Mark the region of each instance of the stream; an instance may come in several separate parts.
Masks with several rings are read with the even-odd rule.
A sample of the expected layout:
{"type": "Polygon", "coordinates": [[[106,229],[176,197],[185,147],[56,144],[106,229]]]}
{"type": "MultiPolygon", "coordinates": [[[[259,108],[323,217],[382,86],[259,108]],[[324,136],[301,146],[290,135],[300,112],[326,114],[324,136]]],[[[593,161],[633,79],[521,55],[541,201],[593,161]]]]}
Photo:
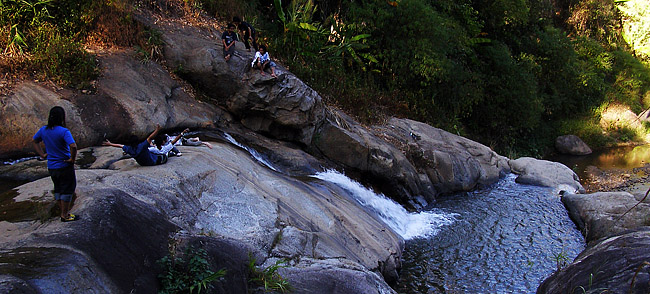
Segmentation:
{"type": "MultiPolygon", "coordinates": [[[[585,247],[584,240],[553,189],[517,184],[512,174],[489,187],[475,191],[441,197],[426,210],[419,212],[409,212],[392,200],[365,187],[337,171],[326,171],[312,175],[312,179],[339,186],[348,192],[350,197],[372,212],[406,240],[400,279],[394,288],[399,293],[535,293],[538,285],[558,268],[572,261],[585,247]]],[[[613,168],[629,169],[650,163],[650,146],[641,146],[609,150],[582,157],[557,157],[548,159],[558,161],[572,168],[582,176],[587,165],[595,165],[602,169],[613,168]]],[[[247,151],[263,165],[277,172],[281,172],[268,162],[263,155],[239,143],[226,133],[225,140],[247,151]]],[[[19,182],[1,181],[0,186],[4,192],[20,184],[19,182]]]]}

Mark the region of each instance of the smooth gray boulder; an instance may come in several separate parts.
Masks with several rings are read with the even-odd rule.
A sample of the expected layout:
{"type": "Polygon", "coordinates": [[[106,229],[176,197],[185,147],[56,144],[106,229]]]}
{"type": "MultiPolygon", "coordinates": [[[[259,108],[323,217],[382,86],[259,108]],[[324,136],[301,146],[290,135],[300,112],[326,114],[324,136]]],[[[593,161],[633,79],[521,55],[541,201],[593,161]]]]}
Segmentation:
{"type": "MultiPolygon", "coordinates": [[[[246,262],[242,256],[250,253],[264,260],[268,258],[332,260],[344,260],[345,267],[329,267],[328,271],[342,289],[355,289],[359,272],[375,279],[381,289],[390,289],[382,277],[390,281],[397,279],[403,242],[402,238],[348,196],[337,194],[340,189],[325,189],[329,183],[322,182],[313,185],[276,172],[258,163],[245,151],[229,144],[212,142],[215,148],[179,146],[184,156],[170,158],[165,166],[139,167],[134,160],[108,151],[120,149],[109,147],[93,147],[93,153],[99,162],[112,162],[102,157],[118,157],[107,168],[77,170],[77,197],[72,212],[81,216],[81,220],[71,223],[61,223],[46,216],[44,225],[35,220],[6,220],[0,222],[1,242],[6,254],[29,247],[62,247],[66,243],[85,258],[79,259],[71,255],[69,262],[98,273],[96,279],[82,273],[74,283],[101,292],[127,292],[133,288],[146,293],[155,291],[155,261],[165,255],[168,244],[179,244],[199,236],[211,237],[206,248],[221,248],[225,255],[240,256],[224,264],[234,264],[239,271],[246,262]],[[347,267],[350,263],[360,270],[351,272],[347,267]],[[130,269],[120,272],[120,268],[130,269]]],[[[48,177],[19,186],[16,190],[15,205],[31,204],[44,207],[51,202],[51,182],[48,177]]],[[[10,275],[3,280],[18,288],[25,284],[46,293],[50,289],[33,281],[35,277],[10,274],[19,264],[6,262],[7,270],[0,273],[10,275]]],[[[300,274],[301,279],[331,279],[318,270],[300,274]]],[[[60,285],[62,292],[76,292],[72,285],[60,285]]],[[[46,267],[40,274],[49,272],[46,267]]],[[[225,287],[227,293],[235,293],[225,287]]]]}
{"type": "Polygon", "coordinates": [[[372,132],[341,112],[335,111],[329,114],[328,120],[318,130],[313,141],[314,146],[321,155],[332,161],[362,173],[366,173],[374,178],[376,183],[381,185],[380,189],[392,197],[403,203],[412,202],[415,196],[424,196],[428,202],[435,199],[436,191],[426,178],[420,177],[415,168],[402,152],[389,143],[376,136],[372,132]]]}
{"type": "Polygon", "coordinates": [[[557,192],[564,191],[571,193],[584,193],[585,190],[579,181],[579,179],[575,172],[561,163],[543,160],[527,157],[524,157],[509,161],[512,172],[518,175],[516,179],[517,183],[554,188],[557,192]]]}
{"type": "Polygon", "coordinates": [[[292,281],[293,285],[300,289],[300,293],[327,294],[346,294],[353,293],[376,294],[392,294],[396,292],[385,284],[380,276],[354,263],[341,259],[334,259],[322,260],[307,258],[302,258],[298,264],[287,268],[281,268],[279,272],[292,281]]]}
{"type": "Polygon", "coordinates": [[[0,108],[0,136],[7,139],[0,141],[0,158],[17,156],[27,153],[33,152],[32,137],[38,129],[47,123],[47,118],[50,108],[57,105],[63,107],[66,112],[66,125],[71,131],[80,148],[100,144],[105,138],[120,141],[132,134],[145,138],[158,123],[165,129],[190,127],[191,128],[212,126],[219,118],[221,112],[218,108],[194,99],[158,64],[151,62],[143,62],[135,58],[134,53],[117,53],[98,56],[101,66],[102,75],[96,82],[96,92],[89,94],[81,94],[66,90],[52,89],[45,85],[32,82],[24,82],[18,85],[9,96],[0,97],[2,101],[0,108]]]}
{"type": "Polygon", "coordinates": [[[343,113],[333,111],[314,137],[313,144],[324,157],[350,168],[371,175],[377,185],[387,194],[403,203],[410,203],[417,208],[419,202],[423,205],[434,200],[438,194],[472,190],[479,185],[493,183],[510,171],[506,157],[500,156],[486,146],[416,121],[393,118],[384,125],[373,126],[371,130],[362,126],[343,113]],[[419,198],[424,197],[425,203],[419,198]]]}
{"type": "Polygon", "coordinates": [[[488,185],[494,183],[511,171],[507,158],[499,155],[488,147],[482,144],[414,120],[391,118],[387,124],[377,127],[375,133],[389,142],[395,142],[405,153],[410,162],[414,165],[420,174],[426,176],[436,189],[438,193],[450,193],[473,190],[480,185],[488,185]]]}
{"type": "Polygon", "coordinates": [[[624,231],[644,226],[650,226],[650,197],[641,202],[641,195],[635,196],[627,192],[599,192],[590,194],[575,194],[567,193],[562,196],[562,201],[567,209],[571,218],[582,232],[588,242],[593,242],[606,237],[619,234],[624,231]]]}
{"type": "Polygon", "coordinates": [[[580,253],[573,263],[556,272],[544,281],[537,289],[537,294],[572,293],[615,293],[648,294],[650,289],[650,249],[650,227],[644,227],[626,232],[620,235],[608,238],[580,253]]]}
{"type": "Polygon", "coordinates": [[[563,135],[565,136],[560,136],[556,138],[555,143],[555,147],[557,151],[563,154],[576,155],[587,155],[592,153],[592,149],[578,137],[574,135],[563,135]]]}

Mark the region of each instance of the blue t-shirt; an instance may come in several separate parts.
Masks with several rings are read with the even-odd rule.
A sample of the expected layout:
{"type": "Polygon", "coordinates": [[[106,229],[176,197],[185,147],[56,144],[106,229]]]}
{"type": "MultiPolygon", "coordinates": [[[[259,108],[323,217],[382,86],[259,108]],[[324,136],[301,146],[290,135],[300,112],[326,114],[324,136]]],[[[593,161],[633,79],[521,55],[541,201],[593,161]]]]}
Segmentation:
{"type": "Polygon", "coordinates": [[[123,151],[132,156],[136,161],[136,162],[142,166],[151,166],[156,165],[157,156],[151,153],[148,148],[150,143],[146,140],[136,146],[135,148],[131,146],[125,145],[122,147],[123,151]]]}
{"type": "Polygon", "coordinates": [[[43,125],[32,138],[37,142],[42,142],[44,143],[47,155],[47,163],[48,169],[57,169],[70,166],[70,163],[64,162],[65,160],[69,160],[71,155],[69,145],[70,145],[75,143],[70,131],[66,128],[61,126],[56,126],[50,129],[43,125]]]}

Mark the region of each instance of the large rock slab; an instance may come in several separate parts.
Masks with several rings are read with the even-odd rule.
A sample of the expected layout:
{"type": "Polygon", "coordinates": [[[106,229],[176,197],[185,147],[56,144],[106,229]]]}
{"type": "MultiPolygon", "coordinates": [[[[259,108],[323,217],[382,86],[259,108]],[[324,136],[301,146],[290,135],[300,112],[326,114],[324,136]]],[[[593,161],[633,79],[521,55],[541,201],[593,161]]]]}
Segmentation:
{"type": "Polygon", "coordinates": [[[650,265],[648,261],[650,257],[650,227],[643,227],[620,235],[608,238],[584,251],[568,266],[556,272],[542,283],[537,290],[537,294],[550,293],[618,293],[647,294],[650,289],[650,265]]]}
{"type": "Polygon", "coordinates": [[[572,170],[561,163],[543,160],[527,157],[524,157],[509,161],[512,172],[519,175],[516,179],[517,183],[553,188],[558,192],[563,191],[571,193],[584,193],[585,190],[580,183],[577,174],[572,170]]]}
{"type": "MultiPolygon", "coordinates": [[[[105,292],[126,292],[148,286],[144,293],[154,292],[156,270],[153,263],[166,254],[168,244],[192,243],[195,236],[207,236],[203,243],[208,250],[228,250],[222,254],[234,257],[220,264],[242,270],[247,262],[243,256],[250,254],[265,259],[270,257],[287,259],[343,260],[327,268],[327,276],[319,270],[305,272],[295,277],[296,291],[301,292],[300,279],[322,279],[324,283],[336,284],[343,289],[356,289],[357,277],[364,276],[378,285],[378,289],[390,289],[380,276],[395,280],[401,264],[402,239],[348,196],[337,194],[338,189],[326,189],[327,183],[312,185],[269,169],[257,162],[244,150],[227,144],[213,142],[214,148],[179,146],[184,156],[171,158],[166,165],[147,167],[136,166],[133,159],[121,159],[121,155],[105,151],[112,147],[94,147],[93,152],[102,166],[110,162],[108,169],[77,169],[78,188],[73,213],[81,215],[81,220],[71,223],[62,223],[46,217],[45,226],[36,221],[0,221],[2,244],[8,256],[29,246],[43,248],[55,247],[74,248],[68,261],[75,266],[82,266],[98,273],[97,278],[89,279],[90,274],[79,273],[75,284],[105,292]],[[105,156],[117,157],[118,161],[107,160],[105,156]],[[130,270],[119,272],[123,267],[130,270]]],[[[17,187],[16,204],[51,202],[51,182],[48,177],[17,187]]],[[[35,282],[33,276],[13,274],[13,270],[6,269],[3,280],[15,289],[35,289],[39,292],[47,292],[52,289],[35,282]]],[[[57,286],[61,292],[76,292],[75,288],[67,284],[57,286]]],[[[9,262],[3,267],[12,268],[20,267],[19,263],[9,262]]],[[[221,285],[226,293],[236,293],[229,286],[221,285]]],[[[241,290],[241,280],[231,280],[241,290]]],[[[46,265],[40,275],[49,273],[46,265]]],[[[56,279],[55,274],[45,279],[56,279]]]]}
{"type": "Polygon", "coordinates": [[[599,192],[590,194],[573,194],[567,193],[562,196],[562,201],[567,209],[571,218],[582,232],[588,242],[593,242],[606,237],[619,234],[627,230],[633,229],[644,226],[650,226],[650,197],[641,202],[643,196],[639,195],[635,196],[627,192],[599,192]]]}

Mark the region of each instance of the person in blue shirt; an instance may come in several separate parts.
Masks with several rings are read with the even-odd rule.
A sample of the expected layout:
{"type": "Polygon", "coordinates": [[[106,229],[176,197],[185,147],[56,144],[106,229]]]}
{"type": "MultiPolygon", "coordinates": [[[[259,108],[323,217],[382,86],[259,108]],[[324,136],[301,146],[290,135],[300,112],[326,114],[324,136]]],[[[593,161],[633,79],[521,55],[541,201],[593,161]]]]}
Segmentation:
{"type": "Polygon", "coordinates": [[[60,215],[62,222],[75,221],[78,217],[69,213],[70,209],[70,205],[76,188],[76,177],[74,167],[77,151],[77,145],[70,132],[65,126],[65,112],[63,108],[58,105],[50,109],[47,125],[40,128],[33,137],[33,142],[34,148],[38,154],[43,159],[47,159],[47,165],[49,174],[54,185],[53,194],[61,210],[60,215]],[[45,152],[41,147],[41,141],[45,146],[45,152]]]}
{"type": "Polygon", "coordinates": [[[157,136],[161,129],[160,125],[157,125],[155,130],[151,133],[147,139],[141,142],[140,142],[136,136],[131,136],[129,144],[125,145],[113,143],[108,140],[104,141],[101,145],[122,148],[123,151],[133,157],[139,165],[144,166],[152,166],[166,163],[168,158],[166,154],[155,154],[149,151],[149,147],[151,146],[153,139],[157,136]]]}

